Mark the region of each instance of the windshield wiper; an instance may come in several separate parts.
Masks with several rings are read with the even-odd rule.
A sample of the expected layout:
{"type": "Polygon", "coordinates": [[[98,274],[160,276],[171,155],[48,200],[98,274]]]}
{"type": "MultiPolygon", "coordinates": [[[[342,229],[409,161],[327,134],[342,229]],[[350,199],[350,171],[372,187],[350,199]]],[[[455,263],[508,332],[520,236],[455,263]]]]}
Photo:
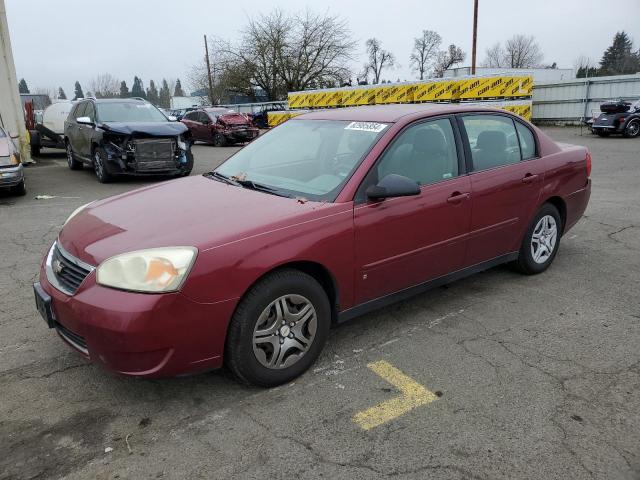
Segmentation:
{"type": "Polygon", "coordinates": [[[204,174],[206,176],[231,185],[236,186],[242,186],[241,184],[230,177],[220,173],[216,171],[212,171],[204,174]]]}
{"type": "Polygon", "coordinates": [[[258,191],[283,197],[292,198],[292,196],[288,194],[282,192],[275,188],[246,179],[242,179],[234,178],[235,182],[245,188],[246,188],[258,191]]]}

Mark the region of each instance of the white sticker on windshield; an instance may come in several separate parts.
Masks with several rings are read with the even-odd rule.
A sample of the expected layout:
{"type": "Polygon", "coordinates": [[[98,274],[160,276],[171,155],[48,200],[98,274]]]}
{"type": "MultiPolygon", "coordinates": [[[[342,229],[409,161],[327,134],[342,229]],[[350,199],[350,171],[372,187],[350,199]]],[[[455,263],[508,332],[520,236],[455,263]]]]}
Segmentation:
{"type": "Polygon", "coordinates": [[[387,126],[386,124],[371,122],[352,122],[346,126],[345,129],[350,130],[364,131],[378,133],[385,129],[387,126]]]}

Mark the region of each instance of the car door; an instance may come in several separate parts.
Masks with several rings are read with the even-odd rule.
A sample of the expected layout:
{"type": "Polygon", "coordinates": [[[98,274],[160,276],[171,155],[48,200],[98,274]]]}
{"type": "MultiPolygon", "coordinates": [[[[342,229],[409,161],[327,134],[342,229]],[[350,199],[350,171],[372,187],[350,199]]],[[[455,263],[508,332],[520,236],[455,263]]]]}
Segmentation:
{"type": "Polygon", "coordinates": [[[198,127],[200,131],[199,135],[201,140],[211,142],[213,135],[211,131],[211,125],[214,121],[209,114],[204,111],[200,111],[198,115],[199,125],[198,127]]]}
{"type": "Polygon", "coordinates": [[[200,132],[198,128],[199,123],[198,118],[198,112],[196,111],[194,112],[189,112],[184,115],[182,119],[182,123],[184,123],[189,129],[191,133],[193,141],[200,140],[200,132]]]}
{"type": "Polygon", "coordinates": [[[80,102],[74,109],[68,119],[67,131],[66,134],[72,149],[76,154],[80,154],[81,139],[80,138],[80,125],[78,124],[76,119],[83,116],[88,102],[80,102]]]}
{"type": "Polygon", "coordinates": [[[465,174],[461,143],[454,120],[448,117],[415,123],[401,131],[378,160],[359,189],[354,209],[356,288],[356,303],[362,303],[436,278],[461,268],[465,255],[466,241],[470,220],[470,180],[465,174]],[[413,179],[421,185],[420,195],[373,201],[364,198],[364,190],[388,174],[398,174],[413,179]]]}
{"type": "Polygon", "coordinates": [[[473,265],[518,251],[522,235],[538,203],[545,170],[544,161],[537,156],[534,135],[528,127],[506,114],[502,114],[472,114],[459,116],[461,129],[468,154],[472,196],[472,214],[466,265],[473,265]]]}
{"type": "Polygon", "coordinates": [[[77,153],[84,158],[91,159],[91,141],[95,128],[96,114],[94,104],[91,102],[87,102],[86,107],[83,112],[83,117],[88,117],[93,124],[78,124],[78,146],[77,153]]]}

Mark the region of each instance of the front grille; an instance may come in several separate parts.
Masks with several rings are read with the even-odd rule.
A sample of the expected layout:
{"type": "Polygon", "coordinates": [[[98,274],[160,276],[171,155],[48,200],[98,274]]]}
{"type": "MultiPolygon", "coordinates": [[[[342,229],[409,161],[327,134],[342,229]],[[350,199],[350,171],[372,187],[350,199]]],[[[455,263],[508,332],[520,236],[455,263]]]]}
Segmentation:
{"type": "Polygon", "coordinates": [[[53,274],[60,285],[65,290],[73,295],[83,281],[90,272],[90,270],[83,267],[70,255],[61,249],[56,242],[53,248],[51,259],[51,267],[53,274]]]}
{"type": "Polygon", "coordinates": [[[176,148],[174,139],[139,139],[134,142],[135,148],[136,170],[139,172],[152,172],[170,170],[174,170],[177,166],[175,156],[175,152],[176,148]]]}
{"type": "Polygon", "coordinates": [[[88,350],[86,342],[84,338],[68,329],[61,324],[55,321],[55,327],[59,334],[79,350],[88,355],[88,350]]]}

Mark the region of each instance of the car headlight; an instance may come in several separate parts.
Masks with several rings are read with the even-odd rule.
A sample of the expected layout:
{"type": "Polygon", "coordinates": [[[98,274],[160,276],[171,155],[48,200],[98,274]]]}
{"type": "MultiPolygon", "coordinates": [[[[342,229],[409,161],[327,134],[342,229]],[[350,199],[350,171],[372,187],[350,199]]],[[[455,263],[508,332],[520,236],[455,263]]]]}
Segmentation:
{"type": "Polygon", "coordinates": [[[170,292],[179,290],[187,276],[195,260],[198,250],[193,247],[162,247],[130,252],[112,257],[103,262],[97,269],[96,282],[101,285],[118,289],[139,292],[155,293],[160,292],[170,292]]]}
{"type": "Polygon", "coordinates": [[[65,225],[75,216],[83,210],[93,202],[89,202],[77,208],[70,214],[66,220],[63,225],[65,225]]]}
{"type": "Polygon", "coordinates": [[[183,150],[187,150],[187,144],[182,138],[178,138],[177,145],[179,149],[183,150]]]}

